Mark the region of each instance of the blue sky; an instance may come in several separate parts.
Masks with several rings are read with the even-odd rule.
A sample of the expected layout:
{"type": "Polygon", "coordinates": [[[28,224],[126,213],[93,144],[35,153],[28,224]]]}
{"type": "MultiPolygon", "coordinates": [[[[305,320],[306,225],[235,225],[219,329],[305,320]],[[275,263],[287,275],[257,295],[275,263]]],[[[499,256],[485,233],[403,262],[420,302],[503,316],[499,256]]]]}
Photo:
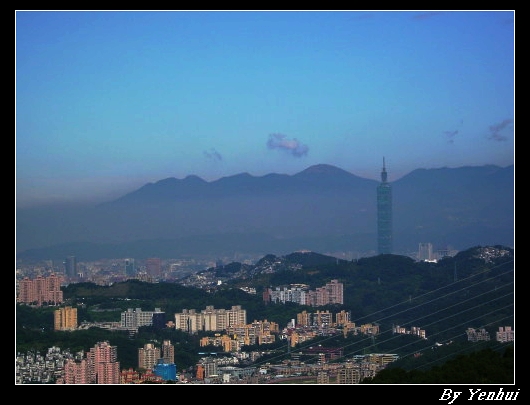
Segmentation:
{"type": "Polygon", "coordinates": [[[456,167],[495,164],[503,167],[514,163],[514,10],[502,11],[257,11],[16,11],[16,201],[19,206],[55,201],[108,200],[167,177],[183,178],[193,173],[208,181],[244,172],[259,176],[271,173],[295,174],[314,164],[332,164],[364,178],[379,179],[384,156],[390,182],[418,168],[456,167]]]}

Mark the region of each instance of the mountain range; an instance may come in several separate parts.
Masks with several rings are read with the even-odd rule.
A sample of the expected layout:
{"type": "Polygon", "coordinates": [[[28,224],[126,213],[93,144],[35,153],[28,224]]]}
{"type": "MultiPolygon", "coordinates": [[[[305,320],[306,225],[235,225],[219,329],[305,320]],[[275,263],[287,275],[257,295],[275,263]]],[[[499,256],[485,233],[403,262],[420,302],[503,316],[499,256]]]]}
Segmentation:
{"type": "MultiPolygon", "coordinates": [[[[182,179],[170,178],[147,184],[115,200],[92,206],[54,206],[16,209],[16,244],[17,258],[60,259],[72,254],[83,260],[117,257],[148,257],[175,258],[184,256],[223,257],[237,258],[247,254],[281,254],[304,249],[326,253],[347,252],[351,255],[374,256],[376,247],[376,189],[379,181],[359,177],[335,166],[319,164],[292,175],[273,173],[258,177],[243,173],[208,182],[193,174],[182,179]]],[[[504,167],[486,165],[455,168],[417,169],[395,181],[389,176],[393,197],[393,236],[395,254],[406,254],[417,251],[419,242],[431,242],[435,248],[460,250],[479,245],[514,245],[514,165],[504,167]]]]}

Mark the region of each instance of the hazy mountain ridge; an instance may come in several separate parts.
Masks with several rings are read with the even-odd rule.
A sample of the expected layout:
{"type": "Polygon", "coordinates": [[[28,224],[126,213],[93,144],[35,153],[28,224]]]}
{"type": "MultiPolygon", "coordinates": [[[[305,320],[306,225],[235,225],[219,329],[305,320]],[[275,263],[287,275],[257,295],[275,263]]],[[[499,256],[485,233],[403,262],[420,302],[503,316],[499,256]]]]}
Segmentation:
{"type": "MultiPolygon", "coordinates": [[[[294,175],[270,174],[258,177],[243,173],[208,182],[193,174],[183,179],[168,178],[148,184],[113,201],[93,207],[46,208],[18,209],[16,213],[17,252],[20,257],[40,255],[45,259],[54,251],[59,254],[66,250],[78,249],[85,242],[99,247],[111,255],[113,251],[133,257],[153,256],[172,257],[189,254],[211,253],[217,255],[250,252],[279,254],[302,249],[324,252],[335,251],[375,251],[376,235],[376,187],[380,182],[359,177],[332,165],[314,165],[294,175]],[[140,247],[142,241],[151,246],[149,251],[140,247]],[[156,248],[156,241],[161,242],[166,248],[156,248]]],[[[488,165],[473,167],[428,169],[418,169],[393,182],[389,170],[389,180],[393,190],[394,246],[397,252],[415,250],[419,242],[432,242],[435,246],[448,245],[461,249],[476,245],[513,245],[514,225],[514,166],[502,167],[488,165]]]]}
{"type": "Polygon", "coordinates": [[[320,164],[312,166],[294,175],[271,173],[261,176],[253,176],[247,173],[242,173],[221,178],[214,181],[208,182],[197,176],[193,175],[187,176],[183,179],[167,178],[154,183],[149,183],[136,190],[113,201],[101,204],[101,206],[107,206],[115,204],[137,204],[154,202],[159,203],[179,199],[214,198],[224,198],[241,195],[257,195],[262,196],[284,194],[303,193],[314,192],[317,187],[322,192],[335,191],[337,187],[351,187],[355,189],[363,187],[373,187],[376,181],[362,178],[331,165],[320,164]]]}

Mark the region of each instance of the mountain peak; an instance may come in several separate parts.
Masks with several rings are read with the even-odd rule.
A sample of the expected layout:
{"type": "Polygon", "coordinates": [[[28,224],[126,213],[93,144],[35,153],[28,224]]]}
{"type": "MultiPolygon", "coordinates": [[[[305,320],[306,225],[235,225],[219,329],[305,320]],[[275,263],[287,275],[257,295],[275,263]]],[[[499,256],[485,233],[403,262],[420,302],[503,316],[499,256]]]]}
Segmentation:
{"type": "Polygon", "coordinates": [[[298,173],[298,175],[313,174],[352,174],[348,172],[335,166],[327,164],[317,164],[312,166],[311,166],[304,170],[298,173]]]}
{"type": "Polygon", "coordinates": [[[206,181],[200,177],[196,175],[188,175],[182,180],[190,183],[205,183],[206,181]]]}

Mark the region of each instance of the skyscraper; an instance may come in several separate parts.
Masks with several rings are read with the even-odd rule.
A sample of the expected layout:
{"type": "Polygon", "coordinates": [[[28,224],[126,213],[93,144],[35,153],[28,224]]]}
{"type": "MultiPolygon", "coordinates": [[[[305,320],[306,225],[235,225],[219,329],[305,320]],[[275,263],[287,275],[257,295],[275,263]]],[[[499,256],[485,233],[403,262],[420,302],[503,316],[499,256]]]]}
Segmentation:
{"type": "Polygon", "coordinates": [[[125,262],[125,275],[129,277],[132,277],[136,275],[135,260],[133,259],[126,259],[125,262]]]}
{"type": "Polygon", "coordinates": [[[77,277],[77,261],[75,256],[71,255],[72,256],[67,256],[64,262],[65,270],[65,276],[68,278],[72,278],[77,277]]]}
{"type": "Polygon", "coordinates": [[[384,156],[383,159],[383,166],[381,174],[381,182],[377,188],[377,250],[378,254],[391,254],[393,249],[392,240],[392,189],[390,184],[388,182],[384,156]]]}

